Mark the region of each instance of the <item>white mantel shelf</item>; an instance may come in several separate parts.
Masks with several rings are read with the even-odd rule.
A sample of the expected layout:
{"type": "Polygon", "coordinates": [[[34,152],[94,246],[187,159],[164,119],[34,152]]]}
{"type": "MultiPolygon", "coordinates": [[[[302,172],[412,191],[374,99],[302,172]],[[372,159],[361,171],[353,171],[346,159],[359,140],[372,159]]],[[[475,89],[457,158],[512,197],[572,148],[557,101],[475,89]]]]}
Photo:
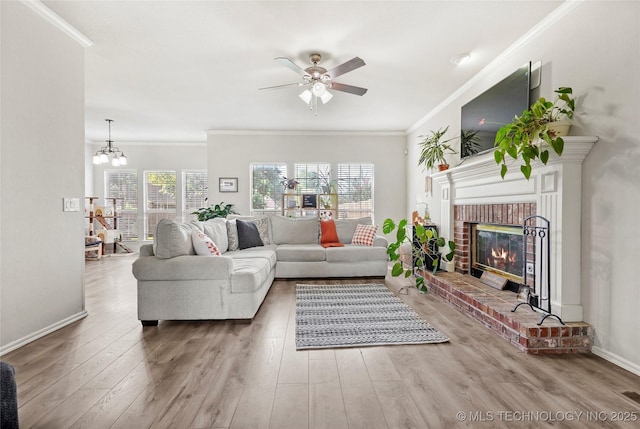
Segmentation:
{"type": "Polygon", "coordinates": [[[598,139],[594,136],[566,136],[563,154],[560,158],[552,152],[547,164],[532,161],[532,172],[530,180],[526,180],[520,171],[520,161],[514,162],[503,180],[500,175],[500,166],[495,163],[493,152],[478,155],[467,159],[454,168],[433,174],[434,195],[441,195],[441,230],[447,237],[453,237],[453,217],[455,205],[478,204],[516,203],[535,202],[537,214],[548,219],[551,223],[551,295],[552,311],[566,321],[582,321],[580,265],[581,261],[580,255],[582,162],[598,139]]]}

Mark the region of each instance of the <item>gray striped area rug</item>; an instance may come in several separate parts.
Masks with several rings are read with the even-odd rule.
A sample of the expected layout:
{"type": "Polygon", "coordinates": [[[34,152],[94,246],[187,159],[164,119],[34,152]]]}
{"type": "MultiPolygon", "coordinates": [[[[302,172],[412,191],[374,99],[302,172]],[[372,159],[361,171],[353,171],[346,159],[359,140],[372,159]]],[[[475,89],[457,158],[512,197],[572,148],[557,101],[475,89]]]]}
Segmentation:
{"type": "Polygon", "coordinates": [[[316,285],[296,284],[296,350],[306,349],[404,344],[444,343],[450,340],[425,321],[395,295],[384,284],[316,285]]]}

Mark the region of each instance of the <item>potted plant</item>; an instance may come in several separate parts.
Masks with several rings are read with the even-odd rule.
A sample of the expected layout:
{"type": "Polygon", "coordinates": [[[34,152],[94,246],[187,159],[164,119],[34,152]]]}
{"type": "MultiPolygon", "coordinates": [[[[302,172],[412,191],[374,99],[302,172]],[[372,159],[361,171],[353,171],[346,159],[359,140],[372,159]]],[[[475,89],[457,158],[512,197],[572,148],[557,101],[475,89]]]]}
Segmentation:
{"type": "Polygon", "coordinates": [[[495,146],[494,157],[497,164],[501,165],[501,176],[503,180],[508,170],[507,164],[509,157],[516,161],[519,157],[525,163],[519,168],[528,181],[532,170],[531,161],[538,159],[544,164],[549,160],[549,147],[558,155],[563,155],[564,141],[561,136],[568,134],[570,124],[575,108],[575,101],[572,97],[572,87],[561,87],[554,91],[557,95],[555,101],[549,101],[542,97],[537,100],[529,109],[524,111],[521,116],[516,116],[512,122],[503,126],[498,130],[495,140],[495,146]]]}
{"type": "Polygon", "coordinates": [[[233,208],[233,204],[226,204],[223,202],[204,208],[200,208],[190,214],[196,214],[199,221],[205,221],[211,219],[220,217],[225,218],[230,214],[238,214],[233,208]]]}
{"type": "Polygon", "coordinates": [[[437,165],[440,171],[446,170],[448,166],[444,155],[448,153],[453,154],[458,153],[447,143],[458,138],[454,137],[442,141],[444,135],[448,132],[448,126],[443,129],[439,129],[438,131],[431,131],[429,135],[426,136],[422,135],[418,137],[425,139],[419,143],[420,151],[420,156],[418,161],[418,165],[424,164],[427,169],[430,169],[437,165]]]}
{"type": "Polygon", "coordinates": [[[296,190],[299,183],[296,179],[290,178],[292,179],[289,179],[283,176],[283,180],[280,183],[284,186],[285,190],[290,191],[294,191],[296,190]]]}
{"type": "Polygon", "coordinates": [[[460,138],[461,144],[461,152],[463,156],[467,156],[476,154],[481,150],[480,142],[480,138],[478,135],[478,131],[473,129],[468,129],[466,130],[462,129],[460,138]]]}
{"type": "MultiPolygon", "coordinates": [[[[396,277],[402,275],[409,277],[414,274],[413,261],[410,267],[405,269],[403,264],[400,260],[400,249],[403,244],[409,243],[411,250],[411,255],[417,269],[430,269],[434,274],[437,270],[442,256],[449,261],[453,260],[455,248],[455,243],[438,235],[437,231],[433,228],[426,227],[418,223],[412,226],[414,229],[408,237],[407,232],[407,219],[402,219],[396,224],[392,219],[388,218],[383,223],[382,229],[385,234],[390,234],[397,228],[396,237],[396,241],[389,244],[387,250],[390,260],[395,262],[392,268],[392,276],[396,277]],[[446,246],[448,244],[449,252],[443,255],[439,249],[446,246]]],[[[415,275],[416,286],[421,292],[426,293],[427,289],[423,277],[415,275]]]]}

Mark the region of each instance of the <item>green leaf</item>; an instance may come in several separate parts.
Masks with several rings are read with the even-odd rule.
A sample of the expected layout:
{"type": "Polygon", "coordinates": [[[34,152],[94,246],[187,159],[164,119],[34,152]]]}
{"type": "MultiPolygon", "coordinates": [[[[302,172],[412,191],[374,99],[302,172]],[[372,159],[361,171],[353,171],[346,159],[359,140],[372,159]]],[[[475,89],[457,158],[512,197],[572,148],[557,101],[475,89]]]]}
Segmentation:
{"type": "Polygon", "coordinates": [[[503,160],[504,159],[504,155],[501,150],[497,150],[495,151],[494,152],[494,157],[496,164],[500,164],[503,160]]]}
{"type": "Polygon", "coordinates": [[[396,262],[392,268],[392,272],[391,273],[393,277],[395,277],[399,276],[403,273],[404,269],[401,263],[400,262],[396,262]]]}
{"type": "Polygon", "coordinates": [[[501,173],[500,171],[501,177],[503,180],[507,172],[507,168],[506,164],[503,164],[501,168],[501,173]]]}
{"type": "Polygon", "coordinates": [[[383,222],[382,229],[382,230],[385,235],[391,233],[395,228],[395,224],[393,220],[389,218],[388,218],[383,222]]]}
{"type": "Polygon", "coordinates": [[[531,173],[532,168],[531,165],[522,165],[520,168],[522,173],[527,180],[529,180],[531,173]]]}
{"type": "Polygon", "coordinates": [[[540,155],[540,159],[543,164],[547,164],[548,158],[549,158],[549,154],[548,150],[543,150],[540,155]]]}
{"type": "Polygon", "coordinates": [[[554,150],[558,155],[562,155],[563,150],[564,146],[564,140],[560,137],[558,137],[552,141],[551,145],[554,150]]]}
{"type": "Polygon", "coordinates": [[[509,155],[514,159],[517,159],[518,155],[518,148],[515,146],[509,146],[506,150],[509,155]]]}
{"type": "Polygon", "coordinates": [[[410,277],[412,273],[410,269],[407,269],[404,274],[405,279],[406,278],[410,277]]]}

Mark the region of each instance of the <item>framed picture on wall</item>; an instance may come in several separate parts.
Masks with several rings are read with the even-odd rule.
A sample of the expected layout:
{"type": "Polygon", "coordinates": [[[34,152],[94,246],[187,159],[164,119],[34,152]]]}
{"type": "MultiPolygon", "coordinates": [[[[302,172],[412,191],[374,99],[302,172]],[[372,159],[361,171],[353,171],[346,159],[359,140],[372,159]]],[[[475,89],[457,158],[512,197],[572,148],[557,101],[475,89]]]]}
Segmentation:
{"type": "Polygon", "coordinates": [[[238,179],[236,176],[235,178],[229,177],[220,177],[219,180],[219,192],[238,192],[238,179]]]}

